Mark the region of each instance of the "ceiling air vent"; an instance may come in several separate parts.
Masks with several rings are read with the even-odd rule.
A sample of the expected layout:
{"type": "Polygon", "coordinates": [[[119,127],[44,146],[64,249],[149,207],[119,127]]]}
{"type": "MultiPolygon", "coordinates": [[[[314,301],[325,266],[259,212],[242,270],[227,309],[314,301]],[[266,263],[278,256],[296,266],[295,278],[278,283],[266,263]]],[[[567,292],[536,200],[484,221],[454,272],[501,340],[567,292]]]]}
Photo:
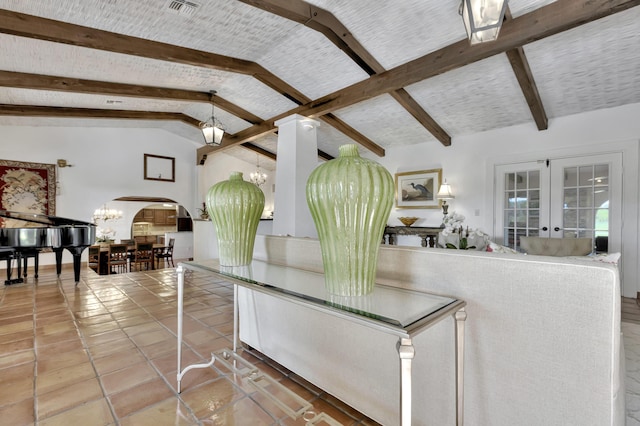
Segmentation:
{"type": "Polygon", "coordinates": [[[193,15],[195,11],[200,5],[196,3],[185,0],[170,0],[167,4],[167,8],[170,12],[182,15],[186,15],[189,16],[193,15]]]}

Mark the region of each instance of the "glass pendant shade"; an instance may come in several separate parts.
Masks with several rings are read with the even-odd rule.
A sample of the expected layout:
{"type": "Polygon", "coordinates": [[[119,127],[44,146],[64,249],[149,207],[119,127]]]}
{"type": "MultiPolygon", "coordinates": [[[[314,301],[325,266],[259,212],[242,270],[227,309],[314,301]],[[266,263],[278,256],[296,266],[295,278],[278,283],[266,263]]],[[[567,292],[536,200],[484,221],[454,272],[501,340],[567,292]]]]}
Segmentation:
{"type": "Polygon", "coordinates": [[[204,138],[207,145],[220,145],[222,141],[224,135],[224,131],[223,127],[215,117],[214,110],[214,98],[217,91],[211,91],[211,104],[212,108],[211,119],[208,121],[200,123],[200,128],[202,132],[204,138]]]}
{"type": "Polygon", "coordinates": [[[224,130],[210,123],[204,123],[201,128],[206,144],[211,145],[220,145],[224,134],[224,130]]]}
{"type": "Polygon", "coordinates": [[[507,0],[462,0],[460,7],[460,13],[462,16],[467,34],[471,44],[475,44],[490,41],[496,40],[498,36],[505,14],[507,4],[507,0]]]}

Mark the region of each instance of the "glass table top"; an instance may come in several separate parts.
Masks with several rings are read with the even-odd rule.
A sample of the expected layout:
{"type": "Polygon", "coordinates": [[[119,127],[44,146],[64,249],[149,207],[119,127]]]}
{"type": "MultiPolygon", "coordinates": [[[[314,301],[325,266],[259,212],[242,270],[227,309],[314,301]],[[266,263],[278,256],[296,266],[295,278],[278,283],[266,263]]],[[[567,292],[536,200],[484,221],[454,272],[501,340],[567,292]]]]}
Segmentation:
{"type": "Polygon", "coordinates": [[[300,300],[306,303],[333,310],[369,321],[374,321],[387,327],[401,330],[411,333],[416,329],[430,324],[431,320],[463,307],[465,303],[455,298],[376,284],[373,291],[369,295],[351,297],[334,295],[326,291],[323,274],[285,266],[276,265],[261,261],[254,260],[250,265],[237,267],[221,266],[216,258],[211,260],[183,262],[180,264],[189,269],[194,269],[212,272],[227,277],[241,286],[281,296],[300,300]]]}

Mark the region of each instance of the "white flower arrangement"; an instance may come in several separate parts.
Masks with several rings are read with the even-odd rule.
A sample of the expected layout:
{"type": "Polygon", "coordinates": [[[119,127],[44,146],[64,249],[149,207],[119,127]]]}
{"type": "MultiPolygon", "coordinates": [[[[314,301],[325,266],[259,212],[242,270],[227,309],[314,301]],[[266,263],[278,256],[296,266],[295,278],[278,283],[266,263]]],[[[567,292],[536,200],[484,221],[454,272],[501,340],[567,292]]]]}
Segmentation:
{"type": "Polygon", "coordinates": [[[445,248],[465,249],[474,249],[477,247],[486,247],[490,236],[479,229],[471,229],[467,226],[466,230],[463,225],[465,218],[463,215],[459,214],[454,211],[443,219],[444,228],[441,232],[442,236],[446,238],[451,235],[458,235],[457,239],[458,245],[448,242],[445,243],[445,248]]]}
{"type": "Polygon", "coordinates": [[[96,231],[96,241],[99,242],[108,242],[114,240],[115,240],[116,231],[110,228],[97,228],[96,231]]]}

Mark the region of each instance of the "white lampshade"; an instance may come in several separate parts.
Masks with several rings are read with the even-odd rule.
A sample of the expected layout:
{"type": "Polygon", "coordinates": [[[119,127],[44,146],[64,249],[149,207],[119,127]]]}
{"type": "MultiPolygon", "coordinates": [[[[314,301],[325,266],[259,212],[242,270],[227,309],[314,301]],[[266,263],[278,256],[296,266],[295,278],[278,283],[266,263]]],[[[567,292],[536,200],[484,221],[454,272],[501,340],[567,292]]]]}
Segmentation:
{"type": "Polygon", "coordinates": [[[507,0],[462,0],[460,10],[468,37],[472,45],[479,43],[496,40],[498,36],[505,14],[507,4],[507,0]]]}
{"type": "Polygon", "coordinates": [[[436,196],[439,199],[447,200],[448,199],[453,199],[456,197],[452,194],[451,187],[445,180],[441,185],[439,190],[436,196]]]}

